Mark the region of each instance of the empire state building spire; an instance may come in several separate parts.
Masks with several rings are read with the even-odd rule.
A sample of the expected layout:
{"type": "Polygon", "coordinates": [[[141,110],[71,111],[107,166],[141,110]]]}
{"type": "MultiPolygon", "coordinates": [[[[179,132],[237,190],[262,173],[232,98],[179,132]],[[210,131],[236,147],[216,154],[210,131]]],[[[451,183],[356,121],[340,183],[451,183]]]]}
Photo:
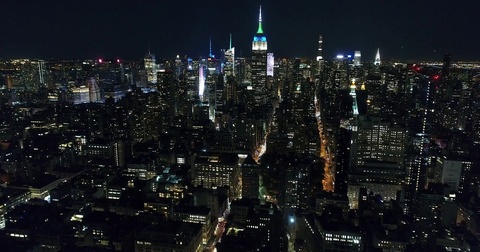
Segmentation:
{"type": "Polygon", "coordinates": [[[261,7],[260,5],[259,14],[259,23],[258,27],[257,34],[263,34],[262,21],[262,14],[261,7]]]}

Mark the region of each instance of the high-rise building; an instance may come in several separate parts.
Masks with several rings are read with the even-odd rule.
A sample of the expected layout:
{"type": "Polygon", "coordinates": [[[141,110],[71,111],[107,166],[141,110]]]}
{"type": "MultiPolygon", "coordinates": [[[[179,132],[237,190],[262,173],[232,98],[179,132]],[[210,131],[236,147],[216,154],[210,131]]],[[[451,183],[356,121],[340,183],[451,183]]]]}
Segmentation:
{"type": "Polygon", "coordinates": [[[354,116],[359,115],[358,106],[356,95],[356,90],[355,79],[352,79],[352,84],[350,88],[351,89],[350,94],[351,97],[352,95],[353,101],[352,108],[354,116]]]}
{"type": "Polygon", "coordinates": [[[212,188],[220,186],[230,186],[230,194],[234,194],[238,188],[237,189],[240,170],[238,164],[238,156],[235,154],[229,154],[225,153],[221,155],[204,155],[195,157],[194,165],[192,171],[193,184],[196,186],[202,185],[206,188],[212,188]]]}
{"type": "Polygon", "coordinates": [[[155,57],[155,55],[149,52],[145,57],[144,60],[144,67],[146,72],[147,78],[147,82],[150,83],[156,84],[157,82],[157,67],[155,57]]]}
{"type": "Polygon", "coordinates": [[[273,77],[274,75],[274,57],[273,53],[267,53],[267,76],[273,77]]]}
{"type": "Polygon", "coordinates": [[[323,52],[322,46],[323,42],[323,37],[320,33],[319,37],[318,46],[317,56],[316,58],[318,66],[317,70],[317,74],[321,74],[320,73],[323,69],[324,65],[323,52]]]}
{"type": "Polygon", "coordinates": [[[448,185],[452,191],[463,193],[468,189],[468,179],[472,164],[472,161],[457,159],[450,159],[444,156],[437,159],[435,170],[435,182],[448,185]]]}
{"type": "Polygon", "coordinates": [[[379,66],[381,64],[380,53],[379,49],[378,47],[375,58],[374,65],[379,66]]]}
{"type": "Polygon", "coordinates": [[[38,63],[38,71],[39,83],[41,86],[45,86],[46,84],[46,76],[45,61],[41,60],[39,60],[38,63]]]}
{"type": "Polygon", "coordinates": [[[235,47],[232,47],[232,38],[230,34],[230,38],[229,49],[225,51],[224,57],[225,59],[224,71],[225,81],[227,81],[227,77],[230,76],[235,76],[235,47]]]}
{"type": "Polygon", "coordinates": [[[354,66],[360,66],[361,64],[361,51],[355,51],[354,56],[354,66]]]}
{"type": "Polygon", "coordinates": [[[237,84],[235,60],[235,47],[232,47],[232,43],[231,34],[230,37],[230,48],[224,52],[224,65],[223,69],[224,83],[225,84],[224,91],[225,91],[224,96],[226,100],[226,101],[233,100],[237,97],[237,84]]]}
{"type": "Polygon", "coordinates": [[[319,35],[318,48],[317,57],[317,61],[323,61],[323,48],[322,50],[323,39],[322,35],[319,35]]]}
{"type": "Polygon", "coordinates": [[[403,168],[407,133],[405,128],[393,122],[387,121],[382,121],[380,117],[362,116],[358,116],[358,126],[357,131],[352,132],[353,134],[352,138],[351,159],[352,167],[365,165],[365,162],[371,160],[394,162],[402,166],[403,168]]]}
{"type": "Polygon", "coordinates": [[[262,18],[261,7],[260,5],[259,19],[259,23],[257,32],[253,39],[252,46],[252,57],[251,64],[252,86],[254,90],[255,105],[258,106],[263,105],[266,101],[266,96],[267,92],[266,88],[267,74],[267,40],[264,34],[262,26],[262,18]]]}
{"type": "Polygon", "coordinates": [[[89,92],[90,102],[101,102],[101,95],[100,90],[97,83],[95,78],[91,78],[87,81],[87,85],[85,85],[89,88],[89,92]]]}
{"type": "Polygon", "coordinates": [[[90,91],[89,87],[83,86],[82,87],[74,88],[72,89],[73,97],[73,102],[74,104],[89,103],[90,101],[90,91]]]}
{"type": "Polygon", "coordinates": [[[260,176],[260,169],[259,165],[255,162],[251,156],[249,155],[242,165],[242,198],[259,199],[260,176]]]}
{"type": "Polygon", "coordinates": [[[203,64],[199,64],[199,68],[198,71],[199,75],[198,80],[199,80],[198,87],[198,94],[201,100],[203,101],[204,99],[205,84],[205,80],[206,78],[204,73],[205,71],[205,67],[207,67],[203,64]]]}

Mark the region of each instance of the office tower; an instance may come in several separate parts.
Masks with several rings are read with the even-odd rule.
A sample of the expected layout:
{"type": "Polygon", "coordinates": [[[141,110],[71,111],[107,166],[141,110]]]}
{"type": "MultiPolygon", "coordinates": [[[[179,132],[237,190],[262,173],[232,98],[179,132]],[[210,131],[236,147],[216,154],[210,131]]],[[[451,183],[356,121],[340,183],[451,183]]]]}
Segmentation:
{"type": "Polygon", "coordinates": [[[230,196],[234,196],[241,188],[238,188],[239,184],[238,183],[240,172],[238,164],[238,158],[237,154],[223,153],[225,154],[199,155],[195,157],[194,164],[192,171],[192,177],[194,186],[198,186],[202,185],[206,188],[214,188],[220,186],[226,186],[230,187],[230,196]]]}
{"type": "Polygon", "coordinates": [[[123,98],[124,97],[125,97],[127,89],[127,85],[123,83],[110,83],[105,86],[104,91],[105,100],[107,100],[109,98],[113,98],[114,101],[117,102],[123,98]]]}
{"type": "Polygon", "coordinates": [[[470,161],[459,159],[452,159],[444,156],[437,158],[435,169],[435,182],[448,185],[450,190],[462,194],[469,190],[468,185],[469,185],[468,181],[469,175],[472,165],[472,161],[470,161]]]}
{"type": "Polygon", "coordinates": [[[260,8],[259,19],[259,23],[257,32],[253,39],[252,46],[252,58],[251,65],[252,85],[254,92],[255,106],[259,106],[263,105],[266,101],[267,89],[266,91],[267,61],[267,40],[264,34],[262,26],[262,19],[261,6],[260,8]]]}
{"type": "Polygon", "coordinates": [[[18,70],[18,75],[14,75],[14,84],[17,88],[29,90],[37,90],[41,87],[45,87],[45,73],[46,75],[45,66],[45,62],[41,60],[37,61],[38,60],[17,60],[12,62],[18,70]]]}
{"type": "Polygon", "coordinates": [[[378,47],[375,58],[374,65],[379,66],[380,66],[381,63],[380,54],[379,48],[378,47]]]}
{"type": "Polygon", "coordinates": [[[157,82],[157,67],[155,57],[155,55],[150,53],[150,50],[146,56],[145,55],[144,62],[144,67],[146,72],[147,80],[148,83],[156,84],[157,82]]]}
{"type": "Polygon", "coordinates": [[[318,48],[316,60],[317,58],[317,61],[322,61],[323,59],[323,53],[322,49],[323,39],[322,35],[319,35],[318,48]]]}
{"type": "Polygon", "coordinates": [[[206,77],[205,76],[205,70],[206,66],[202,64],[199,64],[198,75],[199,73],[198,81],[199,79],[198,88],[198,94],[200,98],[201,102],[202,101],[204,100],[205,82],[206,77]]]}
{"type": "Polygon", "coordinates": [[[267,76],[273,77],[274,75],[274,57],[273,53],[267,53],[267,76]]]}
{"type": "Polygon", "coordinates": [[[232,38],[230,33],[230,38],[229,49],[225,51],[224,57],[225,59],[224,71],[225,81],[227,81],[228,76],[235,76],[235,47],[232,47],[232,38]]]}
{"type": "Polygon", "coordinates": [[[101,102],[102,99],[101,98],[100,90],[96,81],[95,78],[90,78],[87,82],[87,87],[89,88],[89,92],[90,102],[101,102]]]}
{"type": "Polygon", "coordinates": [[[182,60],[181,60],[179,55],[176,55],[175,62],[175,72],[178,79],[183,72],[183,65],[182,60]]]}
{"type": "Polygon", "coordinates": [[[356,90],[355,79],[352,79],[352,85],[350,87],[350,96],[352,96],[353,100],[352,108],[354,116],[359,115],[357,99],[356,94],[356,90]]]}
{"type": "Polygon", "coordinates": [[[337,55],[333,61],[333,69],[331,78],[331,83],[332,83],[329,88],[336,90],[349,88],[350,84],[350,82],[348,76],[348,63],[347,58],[342,55],[337,55]]]}
{"type": "Polygon", "coordinates": [[[354,56],[354,66],[360,66],[361,64],[361,51],[355,51],[354,56]]]}
{"type": "Polygon", "coordinates": [[[375,195],[380,195],[384,201],[394,200],[398,199],[399,192],[403,189],[404,172],[397,163],[393,162],[367,161],[361,166],[352,167],[352,168],[348,176],[348,184],[347,195],[349,199],[349,205],[352,210],[361,207],[362,195],[362,190],[366,190],[367,193],[375,195]]]}
{"type": "Polygon", "coordinates": [[[406,139],[407,133],[405,128],[393,122],[383,120],[378,117],[365,116],[359,115],[357,123],[358,121],[357,131],[353,131],[351,154],[351,165],[352,167],[365,165],[365,161],[373,160],[390,162],[394,162],[402,166],[404,163],[404,159],[406,139]]]}
{"type": "Polygon", "coordinates": [[[316,74],[318,75],[322,70],[323,72],[324,65],[323,54],[323,50],[322,46],[323,42],[323,38],[321,34],[319,36],[318,44],[318,48],[316,60],[318,65],[317,72],[316,74]]]}
{"type": "Polygon", "coordinates": [[[96,139],[98,140],[92,141],[85,146],[84,151],[84,155],[89,158],[93,158],[107,160],[115,164],[114,166],[125,167],[125,150],[123,141],[119,140],[109,141],[100,140],[96,139]]]}
{"type": "Polygon", "coordinates": [[[46,84],[46,76],[45,61],[41,60],[39,60],[38,63],[38,71],[39,83],[41,86],[45,86],[46,84]]]}
{"type": "Polygon", "coordinates": [[[242,165],[242,198],[259,199],[260,175],[260,167],[253,159],[250,154],[242,165]]]}
{"type": "Polygon", "coordinates": [[[236,76],[235,55],[235,49],[231,44],[231,36],[230,39],[230,48],[225,52],[224,59],[225,64],[224,67],[224,74],[223,72],[225,86],[224,89],[225,93],[224,96],[227,102],[233,100],[235,100],[237,96],[237,88],[238,84],[236,76]]]}
{"type": "Polygon", "coordinates": [[[310,178],[311,160],[299,158],[295,157],[295,161],[291,162],[290,161],[286,164],[285,179],[284,201],[282,202],[284,207],[287,212],[291,210],[297,209],[308,210],[309,203],[308,203],[310,192],[310,178]]]}
{"type": "Polygon", "coordinates": [[[90,101],[90,91],[89,87],[84,86],[82,87],[74,88],[72,89],[73,97],[73,103],[76,104],[89,103],[90,101]]]}

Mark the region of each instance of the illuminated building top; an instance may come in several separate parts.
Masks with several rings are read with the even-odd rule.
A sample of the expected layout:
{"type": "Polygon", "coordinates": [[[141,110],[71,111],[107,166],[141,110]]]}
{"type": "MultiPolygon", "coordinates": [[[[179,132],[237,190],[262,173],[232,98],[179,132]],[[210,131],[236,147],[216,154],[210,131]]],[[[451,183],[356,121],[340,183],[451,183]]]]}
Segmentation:
{"type": "Polygon", "coordinates": [[[323,60],[323,54],[322,49],[323,39],[322,35],[319,35],[318,48],[317,57],[317,61],[322,60],[323,60]]]}
{"type": "Polygon", "coordinates": [[[261,7],[260,5],[259,16],[259,24],[257,32],[258,33],[254,36],[252,44],[252,50],[256,51],[258,50],[262,51],[266,51],[267,49],[267,41],[266,36],[264,36],[263,28],[262,27],[262,22],[261,7]]]}
{"type": "Polygon", "coordinates": [[[257,32],[257,34],[263,34],[262,22],[262,18],[261,7],[260,5],[259,18],[259,24],[257,32]]]}
{"type": "Polygon", "coordinates": [[[378,47],[376,54],[374,64],[378,66],[381,64],[380,53],[379,49],[378,47]]]}

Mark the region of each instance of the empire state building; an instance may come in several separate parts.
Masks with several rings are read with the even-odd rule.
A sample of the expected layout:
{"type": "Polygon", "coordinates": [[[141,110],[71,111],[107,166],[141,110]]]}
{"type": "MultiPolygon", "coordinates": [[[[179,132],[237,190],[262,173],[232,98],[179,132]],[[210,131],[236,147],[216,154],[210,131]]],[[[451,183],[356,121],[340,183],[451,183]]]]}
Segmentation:
{"type": "Polygon", "coordinates": [[[262,26],[262,16],[261,7],[260,5],[259,20],[258,29],[256,34],[253,39],[252,46],[251,74],[252,78],[252,86],[254,91],[255,106],[260,106],[266,103],[267,95],[267,40],[264,34],[262,26]]]}

